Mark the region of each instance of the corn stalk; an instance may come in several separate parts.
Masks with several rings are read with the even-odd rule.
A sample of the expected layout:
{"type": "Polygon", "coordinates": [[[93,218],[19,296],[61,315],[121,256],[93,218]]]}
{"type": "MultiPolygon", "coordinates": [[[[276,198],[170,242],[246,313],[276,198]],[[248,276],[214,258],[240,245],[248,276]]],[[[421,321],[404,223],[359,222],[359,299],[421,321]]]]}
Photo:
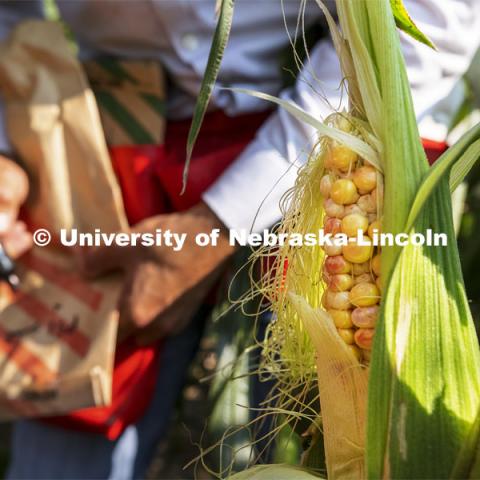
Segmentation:
{"type": "MultiPolygon", "coordinates": [[[[367,126],[360,135],[354,135],[314,118],[295,106],[257,92],[246,92],[281,105],[298,118],[315,126],[323,140],[346,146],[382,173],[385,184],[382,231],[393,233],[422,233],[429,229],[447,234],[449,241],[446,247],[423,246],[383,247],[381,261],[382,295],[369,370],[365,369],[342,341],[330,314],[321,310],[321,297],[326,286],[316,279],[323,257],[322,252],[302,249],[279,251],[280,266],[288,258],[289,268],[285,279],[280,277],[282,296],[278,284],[272,298],[278,318],[272,332],[284,337],[278,352],[287,368],[293,352],[288,345],[293,335],[308,337],[309,343],[295,341],[295,352],[307,369],[313,362],[316,354],[329,478],[464,478],[478,471],[478,450],[480,399],[480,353],[464,287],[453,225],[450,192],[463,178],[480,156],[480,125],[468,133],[429,169],[418,133],[407,76],[395,23],[422,41],[429,42],[416,28],[399,0],[336,0],[340,31],[330,22],[332,33],[348,83],[352,108],[348,117],[358,127],[367,126]]],[[[293,192],[296,197],[283,225],[284,231],[315,228],[323,217],[322,196],[315,190],[324,172],[325,154],[311,159],[293,192]]],[[[230,17],[234,2],[222,2],[230,17]]],[[[192,128],[193,138],[200,125],[197,121],[192,128]]],[[[206,107],[206,103],[198,107],[196,118],[206,107]]],[[[299,366],[291,361],[292,369],[299,366]]]]}

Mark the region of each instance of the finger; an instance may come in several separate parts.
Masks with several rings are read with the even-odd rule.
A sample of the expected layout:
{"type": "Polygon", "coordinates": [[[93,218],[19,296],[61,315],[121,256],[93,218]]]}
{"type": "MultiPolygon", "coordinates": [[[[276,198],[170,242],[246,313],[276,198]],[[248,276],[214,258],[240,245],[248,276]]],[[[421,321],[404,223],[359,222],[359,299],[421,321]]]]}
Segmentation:
{"type": "Polygon", "coordinates": [[[16,222],[7,235],[1,237],[2,243],[8,255],[12,257],[12,259],[17,259],[31,249],[33,245],[33,241],[30,232],[28,232],[24,223],[22,222],[16,222]]]}
{"type": "Polygon", "coordinates": [[[12,208],[8,208],[5,206],[0,205],[0,235],[4,235],[12,229],[15,223],[18,213],[18,209],[12,208]]]}
{"type": "Polygon", "coordinates": [[[18,207],[25,201],[28,193],[29,183],[27,175],[22,168],[12,161],[0,156],[0,205],[14,206],[18,207]]]}

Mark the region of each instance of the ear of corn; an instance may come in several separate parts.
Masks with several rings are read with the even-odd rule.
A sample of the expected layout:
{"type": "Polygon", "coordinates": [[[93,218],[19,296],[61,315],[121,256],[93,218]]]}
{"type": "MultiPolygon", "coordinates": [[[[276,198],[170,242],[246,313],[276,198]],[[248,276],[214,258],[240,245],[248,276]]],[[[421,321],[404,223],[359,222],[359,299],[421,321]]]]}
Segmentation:
{"type": "MultiPolygon", "coordinates": [[[[428,42],[409,19],[400,0],[336,0],[341,33],[322,3],[317,0],[327,17],[348,85],[350,112],[341,115],[355,126],[346,133],[343,122],[323,123],[293,105],[257,92],[242,91],[278,104],[319,130],[319,148],[299,174],[296,186],[288,196],[288,208],[280,232],[310,233],[324,226],[332,230],[344,228],[350,236],[355,227],[369,231],[378,226],[385,232],[423,232],[427,227],[449,235],[449,247],[407,246],[364,252],[352,248],[280,248],[276,264],[277,279],[264,285],[261,292],[269,295],[277,315],[265,344],[265,369],[277,377],[286,396],[318,374],[329,478],[462,478],[479,471],[477,414],[480,406],[479,350],[464,290],[452,224],[449,192],[479,157],[480,128],[467,135],[429,170],[419,138],[394,20],[421,41],[428,42]],[[377,180],[384,183],[384,201],[372,200],[368,175],[359,179],[365,166],[374,168],[377,180]],[[330,144],[338,147],[338,159],[333,163],[326,153],[330,144]],[[365,383],[369,374],[368,414],[365,419],[365,383]],[[374,333],[373,351],[365,348],[374,333]],[[375,287],[382,292],[379,300],[375,287]]],[[[216,52],[211,59],[188,145],[191,151],[208,99],[230,24],[234,0],[221,0],[226,25],[219,25],[216,52]]],[[[268,479],[267,471],[254,473],[268,479]]]]}
{"type": "MultiPolygon", "coordinates": [[[[366,475],[372,478],[446,478],[467,468],[474,460],[474,448],[466,449],[480,405],[479,349],[465,294],[453,228],[448,176],[455,159],[430,173],[419,137],[404,65],[391,9],[387,0],[368,2],[336,0],[342,33],[334,32],[353,96],[350,115],[343,114],[353,127],[338,118],[317,129],[321,136],[320,149],[300,174],[281,230],[305,233],[316,229],[319,222],[332,231],[345,231],[349,236],[356,227],[367,231],[379,225],[382,231],[397,234],[405,231],[425,233],[428,228],[449,235],[448,247],[412,246],[361,250],[354,244],[340,250],[334,246],[325,249],[325,256],[314,248],[280,250],[279,261],[288,260],[288,272],[281,280],[283,295],[272,296],[278,319],[271,332],[276,343],[266,347],[282,353],[283,365],[297,373],[307,374],[309,344],[305,340],[305,330],[309,333],[316,352],[329,478],[362,478],[364,474],[350,447],[365,448],[366,475]],[[336,384],[335,375],[362,364],[370,363],[366,445],[355,440],[363,437],[362,391],[351,378],[341,385],[336,384]],[[367,166],[375,169],[377,183],[384,184],[384,198],[377,194],[372,202],[367,166]],[[313,317],[330,325],[329,335],[323,327],[313,331],[313,317]],[[350,413],[350,427],[344,425],[338,412],[350,413]],[[341,442],[331,427],[333,419],[343,437],[341,442]],[[358,407],[352,414],[350,403],[354,397],[358,407]],[[335,344],[342,353],[335,355],[330,347],[335,344]],[[334,342],[331,333],[335,326],[338,337],[334,342]],[[423,182],[421,197],[416,194],[423,182]],[[368,350],[374,335],[373,351],[368,350]]],[[[472,164],[478,153],[474,132],[463,143],[464,167],[472,164]]],[[[315,126],[315,121],[293,106],[274,99],[298,117],[315,126]]],[[[462,175],[452,170],[452,183],[462,175]]]]}
{"type": "MultiPolygon", "coordinates": [[[[479,349],[464,289],[453,227],[448,177],[440,180],[413,224],[413,231],[425,232],[427,228],[447,233],[449,241],[448,247],[410,246],[402,248],[385,248],[382,254],[382,275],[387,281],[372,359],[368,409],[367,468],[370,477],[417,478],[446,478],[451,475],[475,420],[480,404],[479,349]]],[[[350,43],[353,58],[361,59],[359,44],[367,46],[370,56],[364,59],[377,74],[368,80],[376,83],[381,94],[378,98],[363,97],[365,103],[376,102],[381,113],[382,124],[374,127],[384,147],[385,199],[383,230],[396,233],[405,229],[410,210],[418,188],[428,169],[419,138],[403,61],[389,6],[386,2],[359,2],[338,0],[342,28],[346,36],[359,41],[350,43]],[[365,17],[364,30],[357,28],[357,16],[365,17]],[[370,41],[381,36],[382,42],[370,41]]]]}

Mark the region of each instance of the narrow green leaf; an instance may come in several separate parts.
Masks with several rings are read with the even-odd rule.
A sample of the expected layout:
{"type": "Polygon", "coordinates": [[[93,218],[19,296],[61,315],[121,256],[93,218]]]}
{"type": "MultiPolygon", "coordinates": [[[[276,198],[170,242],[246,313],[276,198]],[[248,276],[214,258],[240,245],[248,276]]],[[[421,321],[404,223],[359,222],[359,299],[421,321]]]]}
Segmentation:
{"type": "Polygon", "coordinates": [[[291,102],[261,92],[240,88],[231,88],[230,90],[235,92],[242,93],[277,104],[287,111],[296,118],[315,128],[321,135],[325,135],[339,142],[349,146],[350,148],[382,172],[382,167],[379,161],[379,155],[369,144],[361,140],[357,137],[328,126],[318,119],[312,116],[300,107],[291,102]]]}
{"type": "Polygon", "coordinates": [[[421,32],[413,21],[405,7],[402,0],[390,0],[391,6],[395,19],[397,27],[415,39],[428,46],[436,50],[435,46],[432,42],[426,35],[421,32]]]}
{"type": "Polygon", "coordinates": [[[443,154],[427,172],[415,198],[406,223],[405,231],[410,231],[419,213],[424,207],[428,199],[436,187],[445,175],[450,175],[450,191],[453,191],[460,184],[476,162],[480,157],[480,124],[479,124],[464,134],[460,140],[443,154]]]}
{"type": "Polygon", "coordinates": [[[213,90],[219,72],[222,59],[229,37],[233,18],[234,6],[234,0],[221,0],[217,24],[212,43],[207,64],[200,91],[195,108],[187,142],[187,148],[186,161],[183,176],[183,185],[182,194],[184,193],[187,184],[189,167],[194,146],[198,136],[213,90]]]}

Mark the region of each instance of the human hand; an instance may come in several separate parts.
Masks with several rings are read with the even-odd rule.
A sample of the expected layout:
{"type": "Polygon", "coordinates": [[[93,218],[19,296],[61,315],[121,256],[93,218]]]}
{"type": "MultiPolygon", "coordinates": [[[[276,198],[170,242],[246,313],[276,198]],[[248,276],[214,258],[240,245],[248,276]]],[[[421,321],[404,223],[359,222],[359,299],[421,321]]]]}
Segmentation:
{"type": "Polygon", "coordinates": [[[221,274],[227,260],[235,250],[229,243],[224,227],[215,215],[206,204],[201,203],[185,212],[161,215],[145,220],[133,228],[131,232],[140,233],[154,232],[158,229],[187,235],[183,248],[177,252],[168,246],[142,247],[99,247],[85,251],[82,260],[83,270],[87,275],[96,277],[113,270],[122,270],[125,274],[125,281],[118,305],[120,317],[120,339],[135,333],[138,343],[149,343],[163,337],[177,333],[188,324],[221,274]],[[216,228],[222,229],[216,246],[199,247],[195,242],[195,236],[202,232],[209,233],[216,228]]]}
{"type": "Polygon", "coordinates": [[[27,198],[29,185],[27,176],[23,170],[15,163],[11,160],[0,155],[0,239],[7,253],[13,258],[18,258],[32,247],[32,238],[24,223],[18,220],[18,214],[21,206],[27,198]]]}

